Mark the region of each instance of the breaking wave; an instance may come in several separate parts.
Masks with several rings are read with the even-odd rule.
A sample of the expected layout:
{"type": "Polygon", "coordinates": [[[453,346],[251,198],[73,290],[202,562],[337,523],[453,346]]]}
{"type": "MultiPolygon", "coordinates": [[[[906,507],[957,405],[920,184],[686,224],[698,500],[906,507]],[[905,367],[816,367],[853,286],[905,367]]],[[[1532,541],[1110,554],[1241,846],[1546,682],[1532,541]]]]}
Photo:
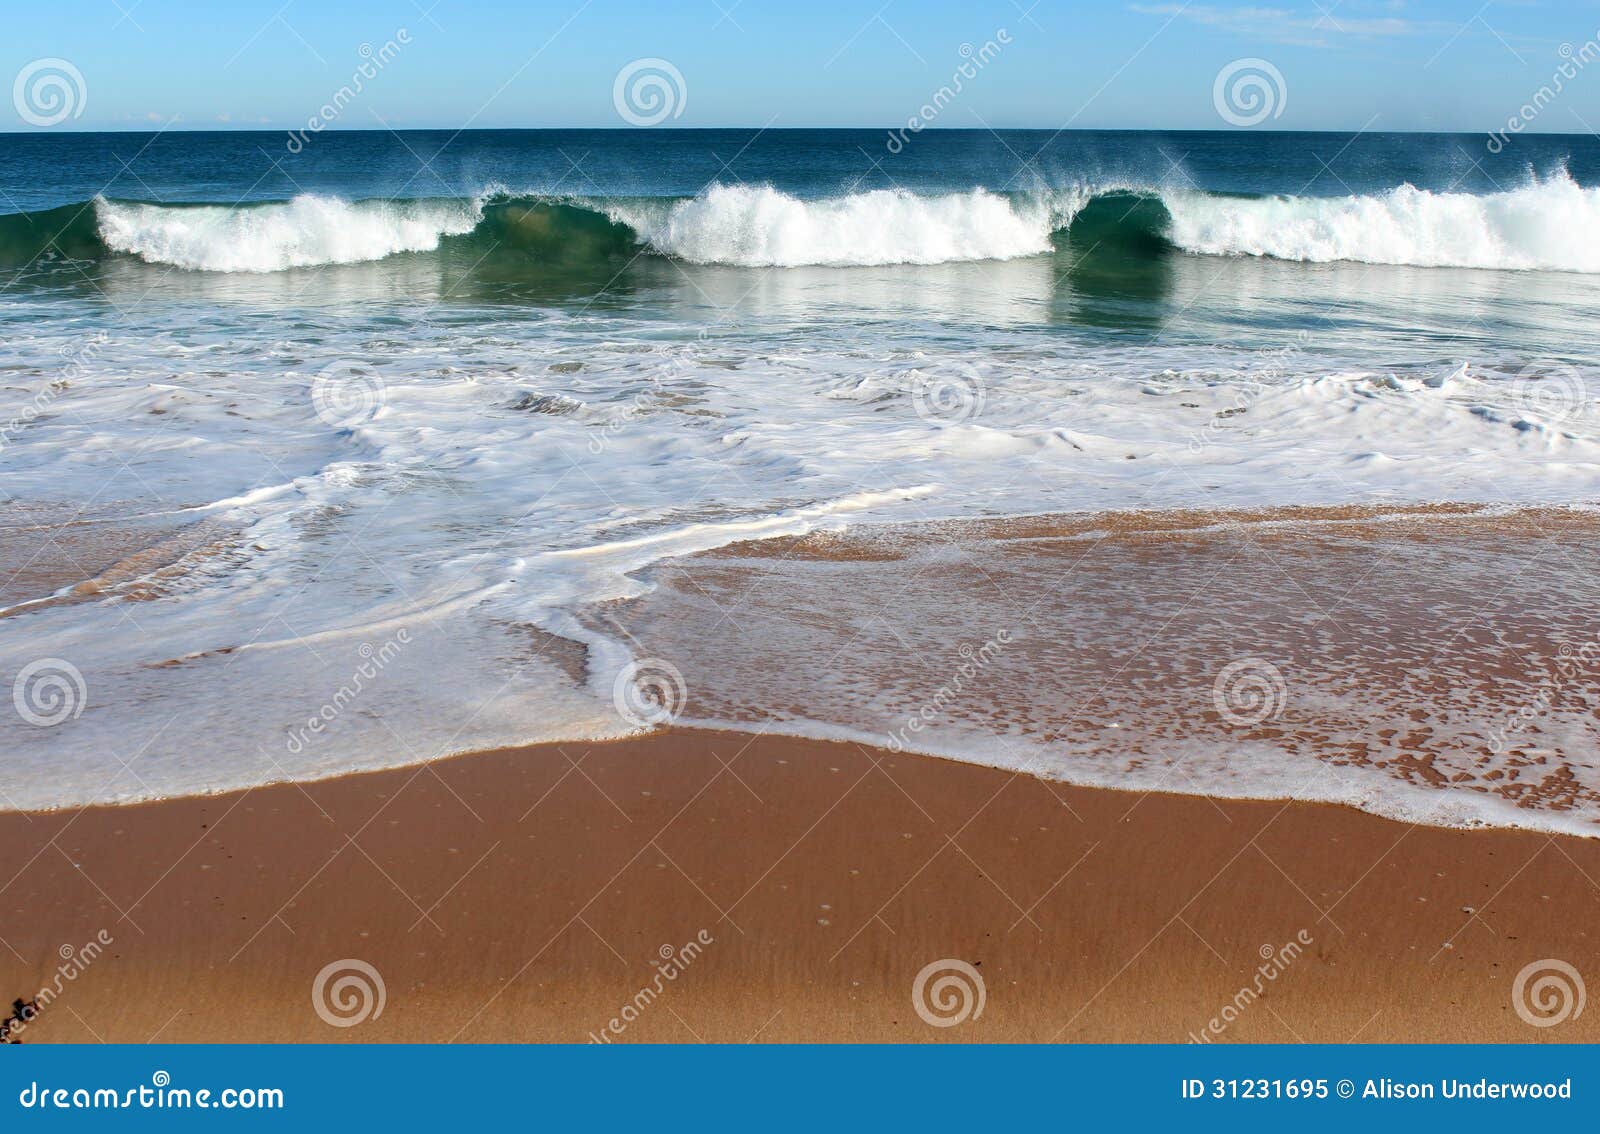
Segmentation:
{"type": "Polygon", "coordinates": [[[1048,252],[1056,213],[1047,202],[1006,197],[980,189],[960,194],[921,196],[903,191],[880,190],[821,200],[802,200],[768,187],[716,186],[699,196],[662,207],[618,207],[613,214],[631,226],[652,250],[691,262],[755,266],[863,266],[897,264],[930,264],[968,260],[1008,259],[1048,252]]]}
{"type": "Polygon", "coordinates": [[[172,207],[159,205],[114,203],[103,199],[95,201],[100,235],[109,249],[149,261],[194,270],[229,272],[269,272],[293,268],[377,260],[396,253],[434,250],[442,237],[472,232],[482,215],[472,202],[349,202],[333,197],[302,195],[284,203],[237,207],[209,206],[172,207]]]}
{"type": "Polygon", "coordinates": [[[80,260],[119,255],[195,271],[256,273],[379,260],[396,255],[466,250],[474,257],[518,258],[536,266],[591,264],[648,254],[697,263],[750,267],[861,266],[1009,259],[1048,253],[1066,244],[1146,256],[1178,252],[1316,262],[1348,261],[1417,266],[1600,273],[1600,188],[1583,187],[1564,173],[1488,195],[1430,191],[1405,185],[1374,194],[1335,197],[1223,195],[1187,190],[1110,186],[1008,195],[983,189],[941,195],[882,190],[805,200],[766,186],[718,185],[690,198],[560,198],[494,193],[471,199],[361,200],[315,195],[240,206],[154,204],[97,199],[45,212],[0,216],[0,265],[19,265],[46,255],[80,260]]]}
{"type": "Polygon", "coordinates": [[[1177,246],[1194,253],[1266,256],[1286,260],[1315,262],[1348,261],[1430,267],[1600,272],[1600,188],[1584,188],[1564,174],[1510,190],[1484,195],[1450,192],[1435,193],[1406,184],[1379,194],[1322,198],[1302,197],[1225,198],[1186,192],[1163,198],[1172,219],[1169,236],[1177,246]]]}

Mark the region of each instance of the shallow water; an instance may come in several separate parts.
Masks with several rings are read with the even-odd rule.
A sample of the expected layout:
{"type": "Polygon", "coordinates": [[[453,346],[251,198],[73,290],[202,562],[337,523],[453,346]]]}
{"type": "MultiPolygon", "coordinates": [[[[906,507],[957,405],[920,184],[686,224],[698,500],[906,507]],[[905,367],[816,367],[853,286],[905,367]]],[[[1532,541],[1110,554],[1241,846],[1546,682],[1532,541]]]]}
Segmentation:
{"type": "Polygon", "coordinates": [[[1599,638],[1593,624],[1600,597],[1590,569],[1600,545],[1593,512],[1294,518],[1168,515],[1160,528],[1047,521],[866,529],[727,549],[652,569],[648,594],[599,614],[597,624],[622,630],[688,724],[746,730],[776,723],[778,731],[937,754],[1082,784],[1241,798],[1295,798],[1347,803],[1405,821],[1449,825],[1514,825],[1593,836],[1600,832],[1599,638]]]}
{"type": "Polygon", "coordinates": [[[597,602],[642,594],[653,563],[738,541],[854,524],[1127,509],[1463,500],[1523,504],[1593,500],[1600,480],[1600,274],[1599,142],[1544,136],[1487,158],[1478,138],[1415,136],[926,133],[896,156],[869,132],[485,132],[460,135],[325,134],[290,161],[268,135],[21,136],[0,140],[0,182],[20,212],[0,217],[0,459],[7,542],[56,565],[5,591],[0,670],[12,682],[38,660],[65,663],[66,715],[47,726],[0,714],[0,784],[13,807],[136,798],[402,763],[467,748],[636,730],[611,693],[637,648],[621,630],[587,616],[597,602]],[[130,562],[127,538],[85,539],[54,559],[63,515],[119,533],[155,525],[161,550],[130,562]],[[106,586],[68,602],[37,601],[109,569],[106,586]]]}

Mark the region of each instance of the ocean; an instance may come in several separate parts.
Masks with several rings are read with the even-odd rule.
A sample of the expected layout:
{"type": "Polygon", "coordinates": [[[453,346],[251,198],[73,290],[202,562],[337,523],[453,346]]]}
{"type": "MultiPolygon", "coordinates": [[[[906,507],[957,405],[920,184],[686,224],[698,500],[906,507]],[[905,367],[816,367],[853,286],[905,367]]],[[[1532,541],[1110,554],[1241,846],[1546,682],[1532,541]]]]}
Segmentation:
{"type": "MultiPolygon", "coordinates": [[[[680,557],[772,537],[1115,511],[1482,503],[1500,507],[1593,502],[1600,479],[1600,140],[1525,133],[1494,154],[1481,135],[927,131],[894,146],[884,130],[326,132],[295,145],[273,132],[0,135],[0,475],[8,503],[0,594],[0,665],[19,712],[0,718],[0,804],[36,808],[217,790],[401,764],[488,746],[623,735],[660,721],[723,725],[692,676],[718,663],[712,635],[745,632],[706,622],[707,661],[681,662],[638,704],[619,694],[647,660],[624,612],[655,591],[654,571],[680,557]]],[[[767,728],[889,742],[906,708],[865,675],[799,702],[743,710],[767,728]]],[[[1113,760],[1060,750],[1021,713],[923,739],[927,751],[994,763],[993,736],[1028,745],[1032,769],[1079,782],[1119,783],[1113,760]]],[[[1242,765],[1213,750],[1185,791],[1282,792],[1264,748],[1242,765]]],[[[1389,810],[1435,822],[1506,821],[1455,794],[1446,806],[1397,802],[1389,810]]],[[[741,637],[750,672],[805,665],[741,637]]]]}

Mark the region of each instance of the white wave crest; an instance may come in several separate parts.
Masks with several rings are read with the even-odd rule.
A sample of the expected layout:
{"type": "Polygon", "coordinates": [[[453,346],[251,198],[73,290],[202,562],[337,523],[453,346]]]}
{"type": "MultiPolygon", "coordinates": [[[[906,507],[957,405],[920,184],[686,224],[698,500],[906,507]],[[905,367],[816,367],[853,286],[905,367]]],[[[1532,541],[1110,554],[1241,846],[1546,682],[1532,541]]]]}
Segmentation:
{"type": "Polygon", "coordinates": [[[145,260],[195,270],[223,272],[272,272],[291,268],[377,260],[399,252],[434,250],[442,236],[469,233],[481,218],[481,206],[475,201],[350,202],[335,197],[300,195],[287,202],[234,207],[212,206],[179,207],[114,202],[99,198],[95,199],[100,236],[112,250],[134,254],[145,260]]]}
{"type": "Polygon", "coordinates": [[[1206,254],[1251,255],[1310,262],[1353,261],[1414,266],[1600,272],[1600,188],[1583,188],[1563,173],[1515,189],[1484,195],[1427,191],[1406,184],[1379,194],[1332,197],[1226,198],[1195,192],[1170,192],[1161,195],[1171,217],[1170,240],[1187,251],[1206,254]]]}
{"type": "MultiPolygon", "coordinates": [[[[1143,190],[1123,184],[1057,190],[1029,197],[1000,195],[983,189],[932,196],[887,189],[807,201],[766,186],[717,185],[693,198],[671,201],[577,201],[631,227],[645,245],[657,253],[696,263],[759,267],[915,265],[1018,258],[1050,251],[1052,232],[1064,228],[1095,194],[1121,190],[1158,196],[1171,218],[1167,235],[1177,247],[1197,254],[1258,256],[1305,262],[1354,261],[1412,266],[1600,272],[1600,189],[1580,186],[1563,172],[1509,191],[1483,195],[1431,191],[1404,185],[1379,193],[1326,198],[1289,196],[1248,199],[1188,190],[1143,190]]],[[[268,272],[298,267],[377,260],[396,253],[434,250],[443,236],[469,233],[483,219],[485,202],[509,195],[498,187],[473,200],[361,201],[305,194],[273,205],[176,207],[95,200],[101,236],[110,248],[181,268],[223,272],[268,272]]]]}
{"type": "Polygon", "coordinates": [[[691,262],[751,266],[932,264],[964,260],[1009,259],[1049,251],[1052,220],[1050,208],[1021,206],[985,190],[934,196],[882,190],[819,200],[802,200],[769,187],[715,186],[693,199],[679,201],[665,209],[636,206],[610,209],[613,218],[629,225],[656,251],[691,262]]]}

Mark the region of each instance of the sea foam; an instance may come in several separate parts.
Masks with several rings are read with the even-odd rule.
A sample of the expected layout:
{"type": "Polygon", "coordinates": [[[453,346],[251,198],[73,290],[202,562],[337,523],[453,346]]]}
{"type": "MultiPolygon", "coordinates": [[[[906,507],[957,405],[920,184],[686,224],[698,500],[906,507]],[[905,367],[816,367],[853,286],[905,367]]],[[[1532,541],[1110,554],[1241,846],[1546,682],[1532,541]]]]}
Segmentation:
{"type": "Polygon", "coordinates": [[[339,198],[307,194],[282,203],[234,207],[212,206],[167,206],[113,202],[100,197],[95,203],[101,237],[110,249],[186,269],[222,272],[272,272],[291,268],[378,260],[396,253],[436,249],[442,236],[470,232],[482,218],[476,201],[349,202],[339,198]]]}
{"type": "Polygon", "coordinates": [[[769,187],[719,186],[665,209],[618,208],[612,215],[628,224],[656,251],[692,262],[760,266],[931,264],[967,260],[1002,260],[1049,251],[1052,214],[1041,204],[1023,204],[984,190],[935,196],[880,190],[821,200],[802,200],[769,187]]]}
{"type": "Polygon", "coordinates": [[[1256,255],[1307,262],[1353,261],[1414,266],[1600,272],[1600,188],[1584,188],[1564,174],[1506,191],[1485,195],[1428,191],[1405,184],[1381,194],[1328,197],[1224,198],[1192,191],[1162,195],[1172,219],[1169,237],[1179,248],[1195,253],[1256,255]]]}
{"type": "MultiPolygon", "coordinates": [[[[299,267],[378,260],[401,252],[432,252],[445,238],[472,234],[495,206],[520,201],[524,210],[559,204],[627,226],[643,250],[695,263],[755,267],[925,265],[960,261],[1005,260],[1047,253],[1089,202],[1107,194],[1159,202],[1167,221],[1159,235],[1181,252],[1313,262],[1349,261],[1414,266],[1600,273],[1600,192],[1561,173],[1509,190],[1483,195],[1425,190],[1406,184],[1378,193],[1340,196],[1236,197],[1172,188],[1150,189],[1108,184],[1011,195],[985,190],[927,195],[901,190],[877,190],[806,200],[768,186],[716,185],[691,198],[629,199],[518,197],[494,191],[470,199],[354,202],[318,194],[244,207],[156,205],[95,200],[100,236],[109,249],[180,268],[222,272],[267,272],[299,267]]],[[[586,234],[554,222],[542,224],[541,235],[569,236],[576,247],[586,234]]],[[[1145,225],[1144,216],[1129,208],[1117,224],[1145,225]]],[[[485,237],[485,255],[504,241],[485,237]]]]}

